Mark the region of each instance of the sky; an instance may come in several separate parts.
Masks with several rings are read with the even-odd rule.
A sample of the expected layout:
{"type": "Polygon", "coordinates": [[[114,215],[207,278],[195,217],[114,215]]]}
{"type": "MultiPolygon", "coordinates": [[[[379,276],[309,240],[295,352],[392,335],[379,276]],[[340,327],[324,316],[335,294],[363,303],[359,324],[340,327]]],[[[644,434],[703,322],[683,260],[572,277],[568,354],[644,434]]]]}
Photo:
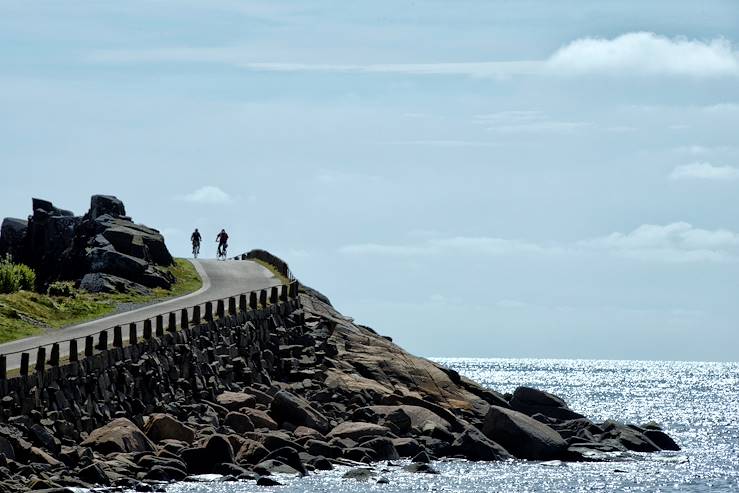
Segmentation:
{"type": "Polygon", "coordinates": [[[42,197],[82,215],[94,193],[121,197],[134,220],[161,229],[173,254],[187,256],[193,227],[204,233],[204,252],[221,227],[229,231],[231,254],[263,247],[285,258],[301,281],[324,292],[340,311],[390,337],[414,353],[429,356],[585,358],[739,361],[739,20],[739,2],[534,0],[325,2],[155,1],[151,2],[5,1],[0,3],[0,216],[28,216],[32,197],[42,197]]]}

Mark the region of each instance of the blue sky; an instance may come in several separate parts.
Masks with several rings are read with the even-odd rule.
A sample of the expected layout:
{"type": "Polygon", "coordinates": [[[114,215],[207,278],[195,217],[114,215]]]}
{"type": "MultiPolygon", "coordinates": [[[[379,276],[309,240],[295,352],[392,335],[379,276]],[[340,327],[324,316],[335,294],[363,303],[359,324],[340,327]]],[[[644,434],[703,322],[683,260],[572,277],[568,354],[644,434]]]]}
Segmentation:
{"type": "Polygon", "coordinates": [[[513,356],[709,360],[736,360],[739,272],[739,6],[736,2],[514,1],[439,2],[37,2],[3,1],[0,6],[0,216],[26,216],[35,195],[82,214],[94,192],[119,195],[134,219],[163,230],[174,254],[187,255],[189,233],[196,225],[208,238],[224,226],[231,234],[232,253],[262,246],[284,256],[301,279],[325,292],[342,311],[390,336],[417,354],[440,356],[513,356]]]}

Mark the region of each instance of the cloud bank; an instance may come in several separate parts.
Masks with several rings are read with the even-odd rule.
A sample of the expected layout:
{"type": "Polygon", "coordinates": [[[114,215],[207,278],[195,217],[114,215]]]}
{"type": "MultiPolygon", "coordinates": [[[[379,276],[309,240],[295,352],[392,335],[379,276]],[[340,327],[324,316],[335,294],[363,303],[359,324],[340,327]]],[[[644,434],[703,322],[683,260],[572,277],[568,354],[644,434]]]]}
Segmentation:
{"type": "Polygon", "coordinates": [[[739,75],[739,54],[727,39],[720,38],[709,41],[690,40],[683,38],[669,38],[648,32],[626,33],[613,39],[593,38],[585,38],[576,40],[561,48],[551,56],[547,62],[548,69],[555,73],[566,75],[612,74],[623,75],[666,75],[700,77],[733,76],[739,75]]]}
{"type": "Polygon", "coordinates": [[[347,245],[340,248],[339,253],[352,255],[409,257],[455,255],[476,255],[497,256],[526,254],[533,255],[563,255],[604,254],[644,261],[671,263],[708,262],[723,262],[739,260],[739,233],[723,229],[710,230],[697,228],[686,222],[676,222],[664,225],[644,224],[627,233],[615,232],[605,236],[562,244],[542,243],[491,237],[466,237],[462,236],[429,239],[421,242],[405,244],[387,244],[371,243],[347,245]]]}
{"type": "Polygon", "coordinates": [[[707,162],[698,162],[690,164],[677,166],[668,177],[673,180],[699,180],[728,181],[739,179],[739,168],[728,166],[717,166],[707,162]]]}
{"type": "Polygon", "coordinates": [[[625,76],[646,75],[688,76],[697,78],[712,77],[739,76],[739,53],[728,40],[721,38],[704,41],[680,37],[670,38],[650,32],[631,32],[610,39],[600,38],[581,38],[564,45],[542,60],[526,60],[463,62],[341,64],[331,63],[306,63],[298,61],[268,61],[255,59],[258,55],[247,47],[234,46],[210,48],[166,48],[146,50],[103,50],[92,53],[87,60],[95,63],[205,63],[229,65],[253,71],[270,72],[310,72],[427,75],[449,75],[482,78],[494,78],[518,75],[554,75],[558,76],[613,75],[625,76]]]}

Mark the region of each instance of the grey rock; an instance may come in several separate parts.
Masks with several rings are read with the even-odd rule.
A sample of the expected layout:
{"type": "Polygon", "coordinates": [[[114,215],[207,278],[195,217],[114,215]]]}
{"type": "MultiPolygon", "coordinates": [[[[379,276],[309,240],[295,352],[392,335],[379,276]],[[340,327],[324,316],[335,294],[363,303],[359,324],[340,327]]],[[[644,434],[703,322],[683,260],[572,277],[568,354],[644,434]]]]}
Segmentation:
{"type": "Polygon", "coordinates": [[[152,291],[144,286],[115,275],[97,272],[85,274],[80,283],[79,289],[94,293],[133,293],[143,295],[150,295],[152,291]]]}
{"type": "Polygon", "coordinates": [[[306,426],[317,430],[322,433],[326,433],[330,428],[328,420],[323,414],[311,406],[309,402],[289,392],[283,390],[276,393],[270,407],[272,416],[279,422],[288,422],[293,424],[306,426]]]}
{"type": "Polygon", "coordinates": [[[499,444],[515,457],[523,459],[546,460],[559,458],[567,448],[568,444],[554,429],[519,412],[495,406],[491,406],[483,426],[483,433],[491,440],[499,444]]]}

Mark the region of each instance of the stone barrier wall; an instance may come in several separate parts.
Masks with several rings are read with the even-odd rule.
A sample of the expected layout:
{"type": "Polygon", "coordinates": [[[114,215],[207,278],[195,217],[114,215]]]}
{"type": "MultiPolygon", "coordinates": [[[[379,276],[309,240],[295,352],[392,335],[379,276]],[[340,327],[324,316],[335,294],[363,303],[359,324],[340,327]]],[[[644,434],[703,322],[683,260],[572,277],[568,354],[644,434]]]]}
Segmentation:
{"type": "MultiPolygon", "coordinates": [[[[206,303],[204,316],[196,322],[198,309],[184,310],[176,324],[169,318],[165,328],[163,315],[143,322],[143,332],[138,331],[140,324],[131,324],[125,341],[122,327],[113,328],[112,347],[108,346],[107,330],[100,333],[94,345],[92,336],[87,336],[84,354],[77,354],[76,340],[70,341],[70,355],[68,363],[59,362],[59,344],[53,346],[49,355],[44,347],[37,350],[35,371],[0,380],[0,422],[6,422],[18,416],[43,416],[69,429],[69,440],[77,439],[80,431],[90,431],[118,416],[140,416],[180,397],[188,397],[194,401],[215,399],[216,395],[228,389],[232,381],[270,384],[272,375],[290,371],[289,364],[278,360],[281,345],[290,344],[302,329],[303,319],[296,282],[280,288],[262,290],[266,303],[255,303],[256,296],[245,295],[218,303],[214,312],[211,303],[206,303]]],[[[27,370],[30,356],[26,353],[24,359],[27,370]]]]}

